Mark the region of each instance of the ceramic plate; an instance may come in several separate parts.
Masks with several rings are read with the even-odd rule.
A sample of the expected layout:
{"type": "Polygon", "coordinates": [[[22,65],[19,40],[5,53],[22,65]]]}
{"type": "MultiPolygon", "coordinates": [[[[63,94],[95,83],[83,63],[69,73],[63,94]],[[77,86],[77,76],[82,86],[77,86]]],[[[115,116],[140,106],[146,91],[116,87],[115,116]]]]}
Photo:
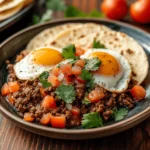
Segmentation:
{"type": "MultiPolygon", "coordinates": [[[[2,97],[0,97],[0,110],[3,115],[9,119],[22,128],[35,133],[46,136],[54,138],[63,139],[88,139],[102,137],[114,134],[123,131],[132,127],[136,125],[144,120],[148,117],[150,116],[150,71],[149,69],[148,75],[145,81],[145,85],[144,87],[147,91],[147,95],[146,100],[141,102],[133,109],[129,112],[129,113],[122,121],[118,122],[113,122],[115,121],[110,122],[103,127],[96,128],[92,129],[57,129],[40,125],[33,123],[26,122],[21,118],[17,115],[15,111],[6,100],[2,97]]],[[[95,19],[62,19],[64,20],[59,20],[39,25],[36,25],[23,30],[19,32],[12,36],[1,44],[0,47],[0,57],[1,55],[0,64],[0,87],[1,87],[5,80],[7,75],[5,63],[4,63],[6,59],[10,59],[14,56],[21,50],[22,50],[29,41],[31,39],[37,34],[43,30],[51,27],[66,23],[77,23],[81,22],[83,23],[92,22],[105,25],[109,27],[114,30],[123,32],[127,34],[135,39],[141,44],[145,51],[147,55],[149,60],[149,65],[150,63],[150,35],[147,33],[139,29],[127,24],[115,21],[95,19]]]]}

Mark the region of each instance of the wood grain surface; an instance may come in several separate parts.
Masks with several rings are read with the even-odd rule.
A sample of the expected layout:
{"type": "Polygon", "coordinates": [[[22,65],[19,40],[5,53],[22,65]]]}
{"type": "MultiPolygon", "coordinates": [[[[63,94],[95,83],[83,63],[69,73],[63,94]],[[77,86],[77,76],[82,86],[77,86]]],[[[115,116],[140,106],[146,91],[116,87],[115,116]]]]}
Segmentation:
{"type": "MultiPolygon", "coordinates": [[[[88,140],[77,141],[61,140],[53,139],[34,134],[24,130],[15,125],[5,118],[0,114],[0,150],[150,150],[150,118],[138,125],[133,128],[121,133],[107,137],[103,138],[88,140]]],[[[95,8],[99,9],[99,5],[101,1],[102,0],[66,0],[70,5],[71,3],[81,9],[88,12],[93,9],[95,8]]],[[[134,24],[135,25],[141,28],[150,33],[150,25],[142,25],[134,24]]],[[[134,0],[131,0],[127,2],[130,2],[134,0]]],[[[132,22],[132,21],[129,22],[133,24],[132,22]]]]}

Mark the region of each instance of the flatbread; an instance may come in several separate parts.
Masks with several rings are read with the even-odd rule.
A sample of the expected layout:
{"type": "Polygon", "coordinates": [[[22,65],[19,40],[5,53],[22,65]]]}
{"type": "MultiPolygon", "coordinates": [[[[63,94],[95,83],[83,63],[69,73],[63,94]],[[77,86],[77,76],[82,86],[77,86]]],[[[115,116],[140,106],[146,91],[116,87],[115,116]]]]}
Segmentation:
{"type": "Polygon", "coordinates": [[[17,6],[13,8],[6,11],[0,12],[0,21],[2,21],[10,17],[20,11],[23,7],[23,3],[22,3],[17,6]]]}
{"type": "Polygon", "coordinates": [[[61,25],[47,29],[41,32],[32,39],[28,44],[26,49],[30,50],[30,51],[44,46],[46,41],[48,40],[49,42],[53,40],[53,37],[54,39],[56,35],[71,28],[72,30],[72,28],[76,28],[82,25],[83,24],[77,23],[70,23],[62,25],[61,25]]]}
{"type": "Polygon", "coordinates": [[[91,35],[93,38],[84,37],[86,38],[80,38],[80,39],[73,42],[75,45],[79,45],[81,47],[85,49],[91,47],[88,45],[91,45],[92,47],[93,40],[100,41],[100,43],[104,44],[106,48],[114,51],[119,53],[125,57],[127,59],[131,66],[133,71],[132,76],[133,80],[134,79],[140,84],[143,82],[147,75],[149,66],[148,61],[148,59],[145,53],[145,52],[138,42],[124,33],[113,31],[108,31],[110,32],[104,31],[101,32],[101,33],[93,35],[92,33],[91,35]],[[86,39],[89,42],[85,43],[86,39]]]}
{"type": "Polygon", "coordinates": [[[69,44],[72,43],[73,43],[73,41],[77,40],[84,37],[88,36],[90,34],[95,33],[97,34],[102,32],[100,31],[111,31],[111,29],[103,25],[100,25],[92,23],[85,23],[87,24],[83,24],[83,25],[73,29],[69,29],[66,31],[62,32],[55,37],[52,41],[49,41],[49,39],[45,42],[44,46],[48,47],[51,46],[57,47],[60,48],[64,47],[69,44]]]}
{"type": "Polygon", "coordinates": [[[16,7],[20,4],[24,2],[24,0],[7,0],[7,1],[0,4],[0,12],[3,12],[16,7]]]}
{"type": "Polygon", "coordinates": [[[0,4],[4,2],[6,0],[0,0],[0,4]]]}

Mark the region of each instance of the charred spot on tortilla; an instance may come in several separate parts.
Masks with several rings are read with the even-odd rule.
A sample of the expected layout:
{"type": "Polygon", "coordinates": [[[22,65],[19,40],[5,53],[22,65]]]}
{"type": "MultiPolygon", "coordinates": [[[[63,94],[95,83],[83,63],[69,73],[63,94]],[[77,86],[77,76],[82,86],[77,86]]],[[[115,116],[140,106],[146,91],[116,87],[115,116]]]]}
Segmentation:
{"type": "Polygon", "coordinates": [[[130,49],[127,49],[127,53],[129,54],[133,54],[135,52],[130,49]]]}

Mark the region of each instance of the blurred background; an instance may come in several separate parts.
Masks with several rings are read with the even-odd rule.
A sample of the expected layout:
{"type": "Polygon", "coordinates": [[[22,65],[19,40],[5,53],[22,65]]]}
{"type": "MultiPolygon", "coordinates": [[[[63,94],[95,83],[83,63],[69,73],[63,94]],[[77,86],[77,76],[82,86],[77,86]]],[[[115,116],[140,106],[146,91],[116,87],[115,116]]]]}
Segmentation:
{"type": "Polygon", "coordinates": [[[117,20],[135,25],[148,31],[150,31],[150,0],[0,0],[0,43],[14,33],[26,27],[36,24],[42,23],[56,19],[65,18],[75,17],[92,18],[106,18],[114,20],[117,20]],[[15,1],[18,2],[18,6],[12,7],[9,9],[8,5],[13,2],[11,1],[15,1]],[[16,11],[16,13],[12,12],[12,9],[16,9],[22,1],[22,5],[23,4],[21,9],[16,11]],[[6,10],[4,9],[7,8],[6,10]]]}

